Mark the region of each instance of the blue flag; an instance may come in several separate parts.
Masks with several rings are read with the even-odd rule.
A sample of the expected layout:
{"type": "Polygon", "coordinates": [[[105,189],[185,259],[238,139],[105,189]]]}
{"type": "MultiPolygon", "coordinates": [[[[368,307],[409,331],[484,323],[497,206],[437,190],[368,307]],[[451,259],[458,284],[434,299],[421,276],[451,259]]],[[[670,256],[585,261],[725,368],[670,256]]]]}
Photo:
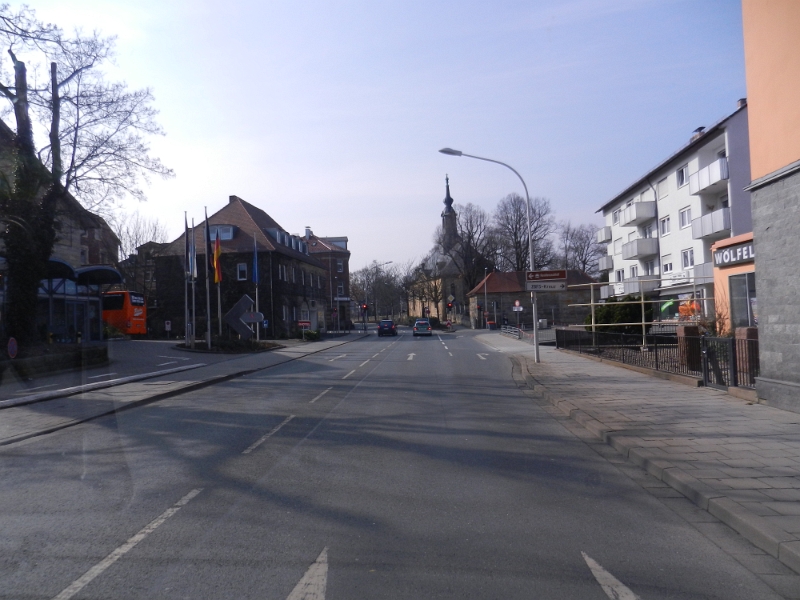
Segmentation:
{"type": "Polygon", "coordinates": [[[257,248],[255,234],[254,232],[254,252],[253,259],[252,276],[252,280],[254,284],[259,285],[258,259],[257,248]]]}

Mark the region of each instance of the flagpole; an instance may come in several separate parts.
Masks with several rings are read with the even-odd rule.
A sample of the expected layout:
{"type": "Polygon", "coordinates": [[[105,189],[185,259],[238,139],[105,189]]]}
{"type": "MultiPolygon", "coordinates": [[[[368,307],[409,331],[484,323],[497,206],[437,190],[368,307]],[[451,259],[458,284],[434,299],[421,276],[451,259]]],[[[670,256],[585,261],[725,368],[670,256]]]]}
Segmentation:
{"type": "Polygon", "coordinates": [[[185,268],[184,272],[185,276],[184,289],[185,293],[184,312],[185,334],[184,347],[189,348],[189,320],[188,297],[189,273],[189,267],[188,263],[189,259],[188,252],[188,229],[187,214],[185,210],[184,214],[185,216],[185,265],[184,263],[185,268]]]}
{"type": "MultiPolygon", "coordinates": [[[[256,235],[254,231],[253,238],[254,236],[254,260],[253,269],[254,271],[253,276],[255,283],[255,311],[259,313],[259,285],[260,279],[258,271],[256,235]]],[[[261,325],[260,321],[255,323],[256,333],[256,342],[260,341],[260,333],[261,325]]]]}
{"type": "Polygon", "coordinates": [[[196,274],[196,256],[195,227],[194,220],[193,218],[192,227],[191,252],[191,276],[192,299],[192,320],[191,343],[191,348],[194,349],[196,337],[196,274]]]}
{"type": "Polygon", "coordinates": [[[205,215],[204,247],[205,257],[206,294],[206,316],[207,326],[205,335],[208,349],[211,350],[212,344],[211,319],[210,281],[210,266],[211,262],[210,247],[210,234],[207,213],[207,207],[204,207],[205,215]]]}
{"type": "Polygon", "coordinates": [[[217,285],[217,289],[218,311],[218,323],[219,335],[222,336],[222,320],[221,301],[221,297],[220,284],[218,281],[217,285]]]}

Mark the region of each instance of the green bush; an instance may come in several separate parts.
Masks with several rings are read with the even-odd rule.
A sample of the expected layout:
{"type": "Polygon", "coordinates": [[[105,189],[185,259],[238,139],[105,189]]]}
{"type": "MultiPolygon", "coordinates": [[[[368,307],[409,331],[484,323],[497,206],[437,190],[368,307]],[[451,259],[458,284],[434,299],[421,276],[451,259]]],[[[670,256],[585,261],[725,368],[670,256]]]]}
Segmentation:
{"type": "Polygon", "coordinates": [[[298,330],[295,336],[298,339],[304,339],[307,341],[318,341],[320,338],[320,334],[319,330],[306,330],[304,334],[302,330],[298,330]]]}
{"type": "MultiPolygon", "coordinates": [[[[623,302],[638,302],[641,298],[632,295],[628,295],[622,298],[613,297],[608,299],[604,304],[595,307],[595,324],[632,323],[641,322],[642,318],[641,304],[623,304],[623,302]]],[[[605,326],[596,328],[599,333],[614,333],[637,334],[641,333],[641,325],[621,325],[613,327],[605,326]]],[[[648,302],[645,306],[645,321],[649,322],[653,321],[653,304],[648,302]]],[[[588,314],[584,321],[587,331],[591,331],[592,314],[588,314]]],[[[646,325],[646,331],[650,331],[651,325],[646,325]]],[[[646,295],[644,300],[651,300],[646,295]]]]}

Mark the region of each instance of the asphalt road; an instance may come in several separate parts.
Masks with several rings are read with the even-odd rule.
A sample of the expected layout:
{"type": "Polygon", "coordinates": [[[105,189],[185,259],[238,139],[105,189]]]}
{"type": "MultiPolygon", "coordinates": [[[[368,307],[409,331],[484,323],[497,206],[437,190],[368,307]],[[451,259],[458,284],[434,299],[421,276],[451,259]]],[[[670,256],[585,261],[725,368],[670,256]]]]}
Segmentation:
{"type": "Polygon", "coordinates": [[[511,377],[511,360],[466,332],[425,338],[373,336],[255,374],[0,449],[0,598],[88,599],[169,598],[350,599],[371,598],[633,599],[778,599],[764,583],[651,494],[569,432],[520,391],[511,377]]]}

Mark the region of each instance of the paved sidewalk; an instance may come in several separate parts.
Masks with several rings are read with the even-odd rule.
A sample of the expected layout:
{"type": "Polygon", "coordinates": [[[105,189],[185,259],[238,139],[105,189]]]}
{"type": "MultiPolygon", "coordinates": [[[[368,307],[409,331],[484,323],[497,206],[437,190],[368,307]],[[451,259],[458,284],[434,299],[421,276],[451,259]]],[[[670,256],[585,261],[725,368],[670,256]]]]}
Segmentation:
{"type": "Polygon", "coordinates": [[[80,393],[66,394],[22,405],[0,407],[0,445],[6,445],[75,425],[98,417],[163,399],[233,378],[262,370],[360,339],[363,334],[350,337],[303,344],[291,344],[281,349],[255,354],[250,354],[231,360],[133,382],[123,382],[115,385],[111,382],[102,389],[89,389],[80,393]]]}
{"type": "Polygon", "coordinates": [[[748,402],[716,390],[692,387],[650,376],[553,348],[540,347],[541,363],[535,364],[531,345],[506,336],[488,335],[478,337],[484,342],[519,359],[520,372],[534,392],[635,463],[741,534],[755,545],[800,574],[800,414],[748,402]]]}

